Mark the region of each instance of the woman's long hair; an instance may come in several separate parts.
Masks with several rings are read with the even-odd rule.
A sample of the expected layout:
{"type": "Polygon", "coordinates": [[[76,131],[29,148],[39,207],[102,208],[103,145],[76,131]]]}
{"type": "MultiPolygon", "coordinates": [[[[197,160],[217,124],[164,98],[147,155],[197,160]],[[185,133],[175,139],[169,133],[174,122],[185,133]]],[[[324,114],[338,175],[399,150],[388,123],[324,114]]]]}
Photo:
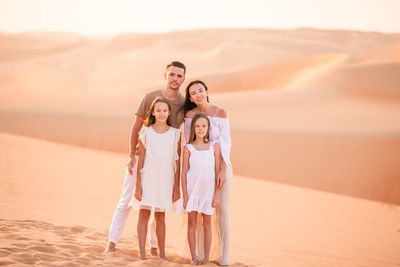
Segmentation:
{"type": "MultiPolygon", "coordinates": [[[[154,115],[152,114],[154,110],[155,104],[160,102],[162,103],[166,103],[168,107],[170,112],[171,112],[171,105],[167,102],[168,101],[164,98],[159,97],[154,99],[149,109],[147,110],[143,124],[148,127],[155,123],[156,120],[154,115]]],[[[167,125],[171,126],[168,119],[170,118],[168,117],[167,121],[167,125]]]]}
{"type": "Polygon", "coordinates": [[[196,140],[195,129],[195,124],[197,120],[201,118],[205,118],[206,119],[208,123],[208,127],[207,132],[204,138],[204,142],[206,143],[210,142],[209,141],[210,121],[208,117],[204,114],[202,113],[198,113],[200,114],[196,114],[192,119],[191,125],[190,128],[190,132],[189,143],[191,143],[196,140]]]}
{"type": "MultiPolygon", "coordinates": [[[[203,81],[199,80],[192,80],[187,86],[185,90],[185,100],[184,104],[182,108],[184,112],[184,117],[188,111],[196,107],[197,107],[196,104],[191,101],[190,102],[190,97],[189,90],[192,85],[197,84],[202,84],[206,91],[208,91],[208,89],[206,85],[203,81]]],[[[207,102],[209,102],[209,98],[207,95],[207,102]]]]}

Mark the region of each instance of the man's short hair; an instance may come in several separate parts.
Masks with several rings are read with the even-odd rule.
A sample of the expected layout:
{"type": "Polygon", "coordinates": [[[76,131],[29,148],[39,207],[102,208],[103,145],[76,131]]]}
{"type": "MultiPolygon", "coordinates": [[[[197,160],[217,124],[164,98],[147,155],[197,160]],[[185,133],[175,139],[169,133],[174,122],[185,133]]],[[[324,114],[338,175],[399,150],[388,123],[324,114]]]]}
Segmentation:
{"type": "Polygon", "coordinates": [[[184,75],[186,71],[186,68],[184,64],[178,61],[173,61],[171,62],[167,65],[166,70],[171,66],[178,67],[178,68],[182,68],[184,71],[184,75]]]}

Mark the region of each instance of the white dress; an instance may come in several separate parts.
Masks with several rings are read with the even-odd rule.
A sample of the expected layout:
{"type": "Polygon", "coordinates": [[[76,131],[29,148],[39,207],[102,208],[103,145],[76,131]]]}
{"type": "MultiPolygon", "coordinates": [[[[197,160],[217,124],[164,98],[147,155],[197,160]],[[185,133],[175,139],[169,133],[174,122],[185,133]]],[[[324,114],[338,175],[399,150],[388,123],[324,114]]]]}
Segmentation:
{"type": "Polygon", "coordinates": [[[185,145],[190,152],[189,164],[190,168],[187,173],[187,184],[188,202],[185,210],[183,207],[183,200],[182,197],[178,205],[178,212],[184,213],[184,211],[189,212],[196,211],[203,214],[212,215],[213,213],[212,203],[215,187],[215,167],[214,144],[210,142],[208,150],[198,150],[191,144],[185,145]]]}
{"type": "Polygon", "coordinates": [[[142,201],[134,201],[134,207],[150,209],[151,207],[158,211],[173,210],[173,205],[172,198],[176,165],[175,161],[179,159],[177,152],[177,148],[181,130],[171,127],[164,133],[158,133],[151,127],[143,127],[139,134],[140,139],[146,149],[144,163],[143,167],[140,171],[141,175],[142,195],[142,201]]]}
{"type": "MultiPolygon", "coordinates": [[[[233,178],[233,173],[230,158],[231,145],[230,124],[228,118],[224,118],[209,116],[210,122],[210,141],[219,143],[221,150],[221,160],[225,161],[227,167],[226,176],[226,182],[220,192],[220,202],[211,218],[212,224],[212,240],[210,254],[210,258],[218,261],[222,265],[227,265],[229,261],[230,237],[230,215],[229,208],[232,182],[233,178]]],[[[185,258],[191,259],[187,238],[187,216],[184,215],[180,229],[180,234],[183,238],[183,240],[178,240],[176,245],[180,251],[179,255],[185,258]]],[[[199,259],[202,259],[204,254],[204,235],[202,227],[197,227],[196,230],[196,254],[199,259]]],[[[186,142],[188,142],[190,134],[190,126],[193,118],[185,118],[184,129],[184,134],[186,142]]],[[[198,224],[201,224],[201,216],[198,216],[198,224]]]]}

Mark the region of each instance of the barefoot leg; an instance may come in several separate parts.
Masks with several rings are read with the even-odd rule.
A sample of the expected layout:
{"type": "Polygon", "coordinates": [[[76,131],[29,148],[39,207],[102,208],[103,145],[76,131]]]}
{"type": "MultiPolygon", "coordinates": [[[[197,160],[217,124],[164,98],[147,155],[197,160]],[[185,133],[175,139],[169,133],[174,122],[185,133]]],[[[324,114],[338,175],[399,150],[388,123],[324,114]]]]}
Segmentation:
{"type": "Polygon", "coordinates": [[[197,212],[193,212],[195,211],[188,213],[188,230],[187,232],[189,245],[193,263],[197,263],[196,254],[196,234],[197,216],[197,212]]]}
{"type": "Polygon", "coordinates": [[[154,217],[155,215],[156,225],[156,232],[158,241],[158,245],[160,252],[159,257],[162,258],[166,259],[165,250],[165,238],[166,234],[165,217],[165,212],[155,212],[154,217]]]}
{"type": "Polygon", "coordinates": [[[140,254],[140,259],[146,259],[146,252],[145,247],[147,231],[149,216],[150,218],[150,211],[146,209],[140,209],[138,222],[137,227],[137,231],[140,254]]]}
{"type": "Polygon", "coordinates": [[[204,257],[203,264],[208,264],[210,263],[209,258],[210,251],[212,238],[211,227],[211,215],[202,214],[203,218],[204,239],[204,257]]]}

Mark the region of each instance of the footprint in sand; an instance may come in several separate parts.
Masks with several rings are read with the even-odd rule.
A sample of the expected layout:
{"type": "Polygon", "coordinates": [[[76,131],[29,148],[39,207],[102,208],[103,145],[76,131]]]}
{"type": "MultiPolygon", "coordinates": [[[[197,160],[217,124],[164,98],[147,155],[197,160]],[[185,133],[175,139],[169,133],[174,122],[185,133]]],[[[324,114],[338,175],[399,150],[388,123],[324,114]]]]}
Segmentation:
{"type": "Polygon", "coordinates": [[[92,240],[103,239],[105,238],[105,234],[100,233],[96,232],[94,233],[93,233],[89,235],[88,235],[85,237],[92,240]]]}
{"type": "Polygon", "coordinates": [[[16,264],[16,262],[10,261],[4,261],[0,260],[0,266],[5,266],[13,264],[16,264]]]}
{"type": "Polygon", "coordinates": [[[72,245],[64,244],[62,245],[58,245],[58,247],[71,250],[72,252],[77,253],[81,253],[82,251],[82,249],[78,246],[74,245],[76,246],[72,245]]]}
{"type": "Polygon", "coordinates": [[[18,252],[22,252],[26,251],[26,249],[18,248],[8,248],[2,247],[4,248],[0,248],[0,250],[5,251],[10,251],[11,253],[18,252]]]}
{"type": "Polygon", "coordinates": [[[5,239],[9,239],[13,240],[19,237],[15,234],[7,234],[2,237],[5,239]]]}
{"type": "Polygon", "coordinates": [[[29,249],[41,252],[50,253],[56,253],[58,250],[53,247],[53,245],[48,245],[50,246],[40,246],[28,247],[28,249],[29,249]]]}
{"type": "Polygon", "coordinates": [[[42,229],[43,230],[50,230],[54,225],[50,223],[43,222],[39,222],[38,224],[38,228],[42,229]]]}
{"type": "Polygon", "coordinates": [[[0,249],[0,257],[4,257],[9,255],[13,253],[12,252],[7,250],[0,249]]]}
{"type": "Polygon", "coordinates": [[[76,238],[74,237],[65,237],[61,238],[64,239],[62,240],[68,243],[73,243],[71,242],[75,243],[76,242],[76,238]]]}
{"type": "Polygon", "coordinates": [[[25,248],[30,245],[27,244],[21,243],[11,243],[10,245],[20,248],[25,248]]]}
{"type": "Polygon", "coordinates": [[[29,264],[35,264],[38,260],[34,255],[24,252],[26,253],[19,253],[14,255],[13,254],[11,258],[16,261],[20,263],[29,264]]]}
{"type": "Polygon", "coordinates": [[[101,254],[103,253],[104,249],[104,247],[100,246],[89,246],[86,248],[84,249],[90,251],[95,252],[101,254]]]}
{"type": "Polygon", "coordinates": [[[32,240],[29,238],[23,237],[19,237],[15,239],[21,241],[28,240],[32,240]]]}
{"type": "Polygon", "coordinates": [[[73,233],[82,233],[86,231],[87,229],[87,228],[79,226],[75,226],[70,229],[73,233]]]}

